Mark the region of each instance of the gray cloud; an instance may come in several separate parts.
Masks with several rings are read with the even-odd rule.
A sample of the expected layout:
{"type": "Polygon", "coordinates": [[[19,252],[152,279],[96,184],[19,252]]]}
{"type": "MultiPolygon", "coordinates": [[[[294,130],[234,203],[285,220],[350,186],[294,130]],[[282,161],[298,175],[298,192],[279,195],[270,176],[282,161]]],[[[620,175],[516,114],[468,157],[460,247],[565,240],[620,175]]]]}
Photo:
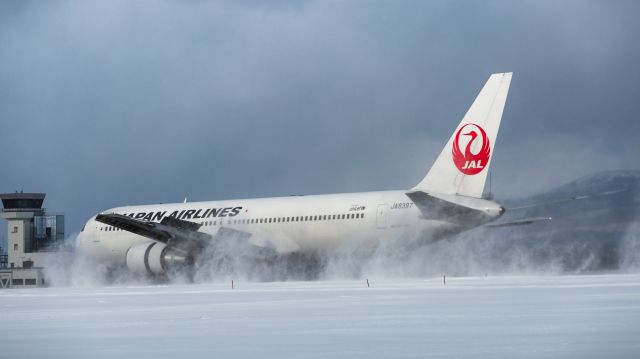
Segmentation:
{"type": "Polygon", "coordinates": [[[2,168],[0,190],[47,191],[47,207],[66,211],[69,231],[77,231],[91,214],[106,208],[128,204],[212,199],[403,188],[414,185],[425,172],[491,72],[515,71],[514,79],[493,161],[495,192],[500,196],[525,195],[600,169],[640,168],[640,121],[636,120],[640,109],[640,47],[637,43],[639,5],[632,1],[591,2],[579,1],[547,2],[385,2],[279,2],[268,6],[258,2],[77,2],[4,2],[0,6],[0,145],[2,168]]]}

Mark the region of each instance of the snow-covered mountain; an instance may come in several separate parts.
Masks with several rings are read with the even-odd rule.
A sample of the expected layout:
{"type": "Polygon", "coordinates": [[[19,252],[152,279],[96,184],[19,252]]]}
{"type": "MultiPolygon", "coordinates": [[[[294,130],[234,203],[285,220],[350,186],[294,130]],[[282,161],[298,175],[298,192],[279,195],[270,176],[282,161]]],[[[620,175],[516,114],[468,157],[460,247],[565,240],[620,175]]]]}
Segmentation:
{"type": "Polygon", "coordinates": [[[524,226],[492,230],[502,234],[511,246],[532,251],[530,257],[534,265],[541,266],[551,262],[563,271],[614,270],[637,265],[640,255],[640,171],[606,171],[580,178],[543,193],[526,198],[503,201],[506,207],[526,207],[531,204],[535,206],[508,211],[505,215],[504,220],[532,217],[552,217],[551,221],[524,226]]]}

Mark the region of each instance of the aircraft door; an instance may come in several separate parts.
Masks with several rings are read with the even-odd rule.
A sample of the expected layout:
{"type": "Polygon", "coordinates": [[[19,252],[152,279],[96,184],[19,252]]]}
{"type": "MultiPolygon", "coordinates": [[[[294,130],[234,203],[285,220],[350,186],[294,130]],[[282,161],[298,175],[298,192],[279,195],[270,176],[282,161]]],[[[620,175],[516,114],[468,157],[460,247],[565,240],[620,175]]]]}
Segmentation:
{"type": "Polygon", "coordinates": [[[387,222],[386,215],[388,208],[388,204],[379,204],[377,210],[377,228],[380,229],[386,229],[387,227],[387,222]]]}

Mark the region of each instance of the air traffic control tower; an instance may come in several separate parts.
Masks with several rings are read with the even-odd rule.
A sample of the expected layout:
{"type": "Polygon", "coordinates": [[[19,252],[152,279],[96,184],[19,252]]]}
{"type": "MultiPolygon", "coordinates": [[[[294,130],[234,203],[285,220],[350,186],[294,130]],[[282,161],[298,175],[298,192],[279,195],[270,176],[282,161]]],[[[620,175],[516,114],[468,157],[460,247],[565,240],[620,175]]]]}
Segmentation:
{"type": "Polygon", "coordinates": [[[6,220],[8,232],[6,253],[0,257],[0,288],[17,287],[33,287],[45,285],[43,269],[49,257],[55,253],[64,242],[64,215],[47,213],[42,206],[45,197],[44,193],[16,193],[0,194],[3,206],[0,216],[6,220]]]}

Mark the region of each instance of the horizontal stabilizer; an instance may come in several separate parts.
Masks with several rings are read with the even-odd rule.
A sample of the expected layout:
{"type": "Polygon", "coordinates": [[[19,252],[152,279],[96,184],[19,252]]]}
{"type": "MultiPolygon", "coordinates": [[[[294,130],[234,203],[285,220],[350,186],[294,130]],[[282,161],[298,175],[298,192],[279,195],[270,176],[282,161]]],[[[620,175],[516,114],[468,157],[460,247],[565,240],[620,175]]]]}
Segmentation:
{"type": "Polygon", "coordinates": [[[553,219],[550,217],[538,217],[536,218],[527,218],[519,220],[512,221],[499,223],[493,223],[485,225],[485,227],[497,228],[500,227],[508,227],[515,226],[528,225],[536,222],[549,221],[553,219]]]}
{"type": "Polygon", "coordinates": [[[504,212],[504,208],[493,202],[477,198],[452,195],[431,194],[420,191],[413,191],[405,193],[415,204],[421,212],[423,219],[445,221],[458,224],[464,226],[471,226],[492,220],[498,217],[504,212]]]}

